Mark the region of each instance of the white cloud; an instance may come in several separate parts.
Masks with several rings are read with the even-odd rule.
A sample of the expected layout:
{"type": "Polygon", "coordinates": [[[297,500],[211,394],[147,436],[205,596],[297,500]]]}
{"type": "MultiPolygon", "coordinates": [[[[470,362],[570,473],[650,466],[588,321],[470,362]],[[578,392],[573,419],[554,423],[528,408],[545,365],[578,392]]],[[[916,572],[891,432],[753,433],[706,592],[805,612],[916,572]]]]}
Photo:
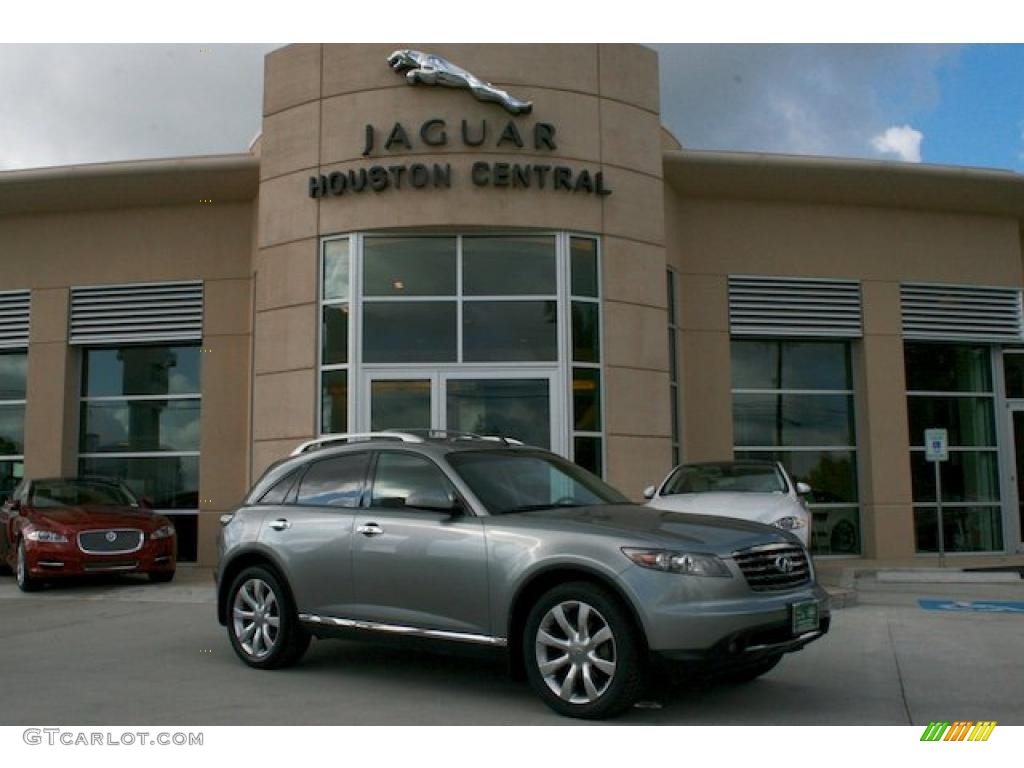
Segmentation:
{"type": "Polygon", "coordinates": [[[921,162],[921,144],[924,137],[923,133],[906,124],[899,126],[891,126],[882,133],[875,136],[871,139],[871,144],[876,151],[883,154],[894,154],[904,161],[917,163],[921,162]]]}
{"type": "Polygon", "coordinates": [[[961,49],[954,46],[912,45],[669,45],[652,46],[659,52],[662,83],[662,120],[686,148],[865,157],[877,156],[867,138],[884,133],[887,127],[901,125],[914,115],[934,110],[941,100],[940,73],[958,65],[961,49]]]}

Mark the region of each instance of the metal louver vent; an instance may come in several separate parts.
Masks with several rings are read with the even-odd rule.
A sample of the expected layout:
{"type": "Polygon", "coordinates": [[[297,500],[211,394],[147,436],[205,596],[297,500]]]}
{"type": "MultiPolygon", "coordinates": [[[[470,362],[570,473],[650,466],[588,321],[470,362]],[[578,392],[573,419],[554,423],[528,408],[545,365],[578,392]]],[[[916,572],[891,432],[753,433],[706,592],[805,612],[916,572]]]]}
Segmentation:
{"type": "Polygon", "coordinates": [[[860,282],[855,280],[729,276],[729,309],[731,334],[738,336],[826,337],[856,338],[862,336],[862,315],[860,282]]]}
{"type": "Polygon", "coordinates": [[[201,282],[165,282],[161,283],[81,287],[72,288],[71,301],[70,344],[84,344],[186,340],[197,340],[202,338],[203,287],[201,282]]]}
{"type": "Polygon", "coordinates": [[[916,283],[901,284],[901,304],[903,333],[906,338],[938,340],[996,342],[1018,342],[1022,340],[1021,290],[1013,288],[916,283]]]}
{"type": "Polygon", "coordinates": [[[18,291],[0,292],[0,348],[22,348],[28,346],[29,334],[30,310],[30,291],[18,291]]]}

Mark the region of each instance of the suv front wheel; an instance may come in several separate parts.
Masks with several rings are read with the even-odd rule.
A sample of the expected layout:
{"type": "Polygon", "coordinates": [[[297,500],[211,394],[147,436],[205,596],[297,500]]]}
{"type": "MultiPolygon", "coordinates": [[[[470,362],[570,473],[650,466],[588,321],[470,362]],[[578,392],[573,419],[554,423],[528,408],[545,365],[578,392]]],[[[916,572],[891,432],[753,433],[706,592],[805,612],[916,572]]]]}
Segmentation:
{"type": "Polygon", "coordinates": [[[287,593],[274,573],[266,568],[257,566],[245,569],[235,578],[228,595],[227,629],[232,646],[239,657],[247,664],[255,668],[270,669],[293,665],[303,656],[312,637],[299,623],[296,612],[287,593]]]}
{"type": "Polygon", "coordinates": [[[526,621],[523,644],[527,676],[532,687],[553,710],[567,716],[594,719],[615,715],[631,707],[641,694],[643,673],[640,646],[633,624],[618,600],[604,589],[588,582],[571,582],[553,588],[544,594],[533,607],[526,621]]]}

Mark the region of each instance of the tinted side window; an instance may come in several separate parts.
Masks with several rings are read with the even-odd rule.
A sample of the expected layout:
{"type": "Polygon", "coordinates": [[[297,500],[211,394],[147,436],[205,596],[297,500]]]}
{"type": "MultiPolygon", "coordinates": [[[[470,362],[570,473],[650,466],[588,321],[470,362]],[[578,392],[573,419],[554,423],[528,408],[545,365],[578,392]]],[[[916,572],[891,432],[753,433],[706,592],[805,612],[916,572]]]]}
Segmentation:
{"type": "Polygon", "coordinates": [[[333,457],[316,462],[307,471],[301,481],[298,493],[298,504],[352,508],[358,507],[366,473],[369,454],[359,453],[333,457]]]}
{"type": "Polygon", "coordinates": [[[258,503],[263,504],[283,504],[298,477],[299,471],[295,470],[285,476],[272,486],[260,499],[258,503]]]}
{"type": "Polygon", "coordinates": [[[373,488],[372,505],[379,507],[404,507],[409,496],[415,493],[428,493],[434,496],[446,494],[454,495],[454,488],[439,468],[431,460],[413,454],[398,452],[381,452],[378,458],[373,488]]]}

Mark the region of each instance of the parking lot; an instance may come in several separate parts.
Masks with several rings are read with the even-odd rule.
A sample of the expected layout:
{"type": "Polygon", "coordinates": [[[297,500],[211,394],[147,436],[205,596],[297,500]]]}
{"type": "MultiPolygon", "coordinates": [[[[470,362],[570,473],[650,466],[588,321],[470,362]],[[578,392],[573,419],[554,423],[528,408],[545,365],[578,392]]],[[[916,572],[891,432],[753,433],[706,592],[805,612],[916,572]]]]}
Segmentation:
{"type": "MultiPolygon", "coordinates": [[[[280,724],[574,724],[553,714],[522,684],[507,677],[501,660],[339,641],[316,642],[298,668],[259,673],[238,662],[214,616],[213,587],[208,570],[182,567],[177,581],[165,586],[129,579],[52,587],[31,596],[19,593],[9,575],[0,575],[0,647],[4,696],[0,698],[0,725],[280,724]]],[[[790,657],[761,680],[742,686],[681,685],[634,709],[618,722],[633,724],[828,724],[921,725],[933,720],[995,720],[1002,724],[1024,725],[1024,614],[925,612],[917,603],[918,598],[1024,600],[1024,583],[955,585],[880,584],[869,578],[859,580],[856,604],[833,612],[833,630],[825,639],[790,657]]]]}

